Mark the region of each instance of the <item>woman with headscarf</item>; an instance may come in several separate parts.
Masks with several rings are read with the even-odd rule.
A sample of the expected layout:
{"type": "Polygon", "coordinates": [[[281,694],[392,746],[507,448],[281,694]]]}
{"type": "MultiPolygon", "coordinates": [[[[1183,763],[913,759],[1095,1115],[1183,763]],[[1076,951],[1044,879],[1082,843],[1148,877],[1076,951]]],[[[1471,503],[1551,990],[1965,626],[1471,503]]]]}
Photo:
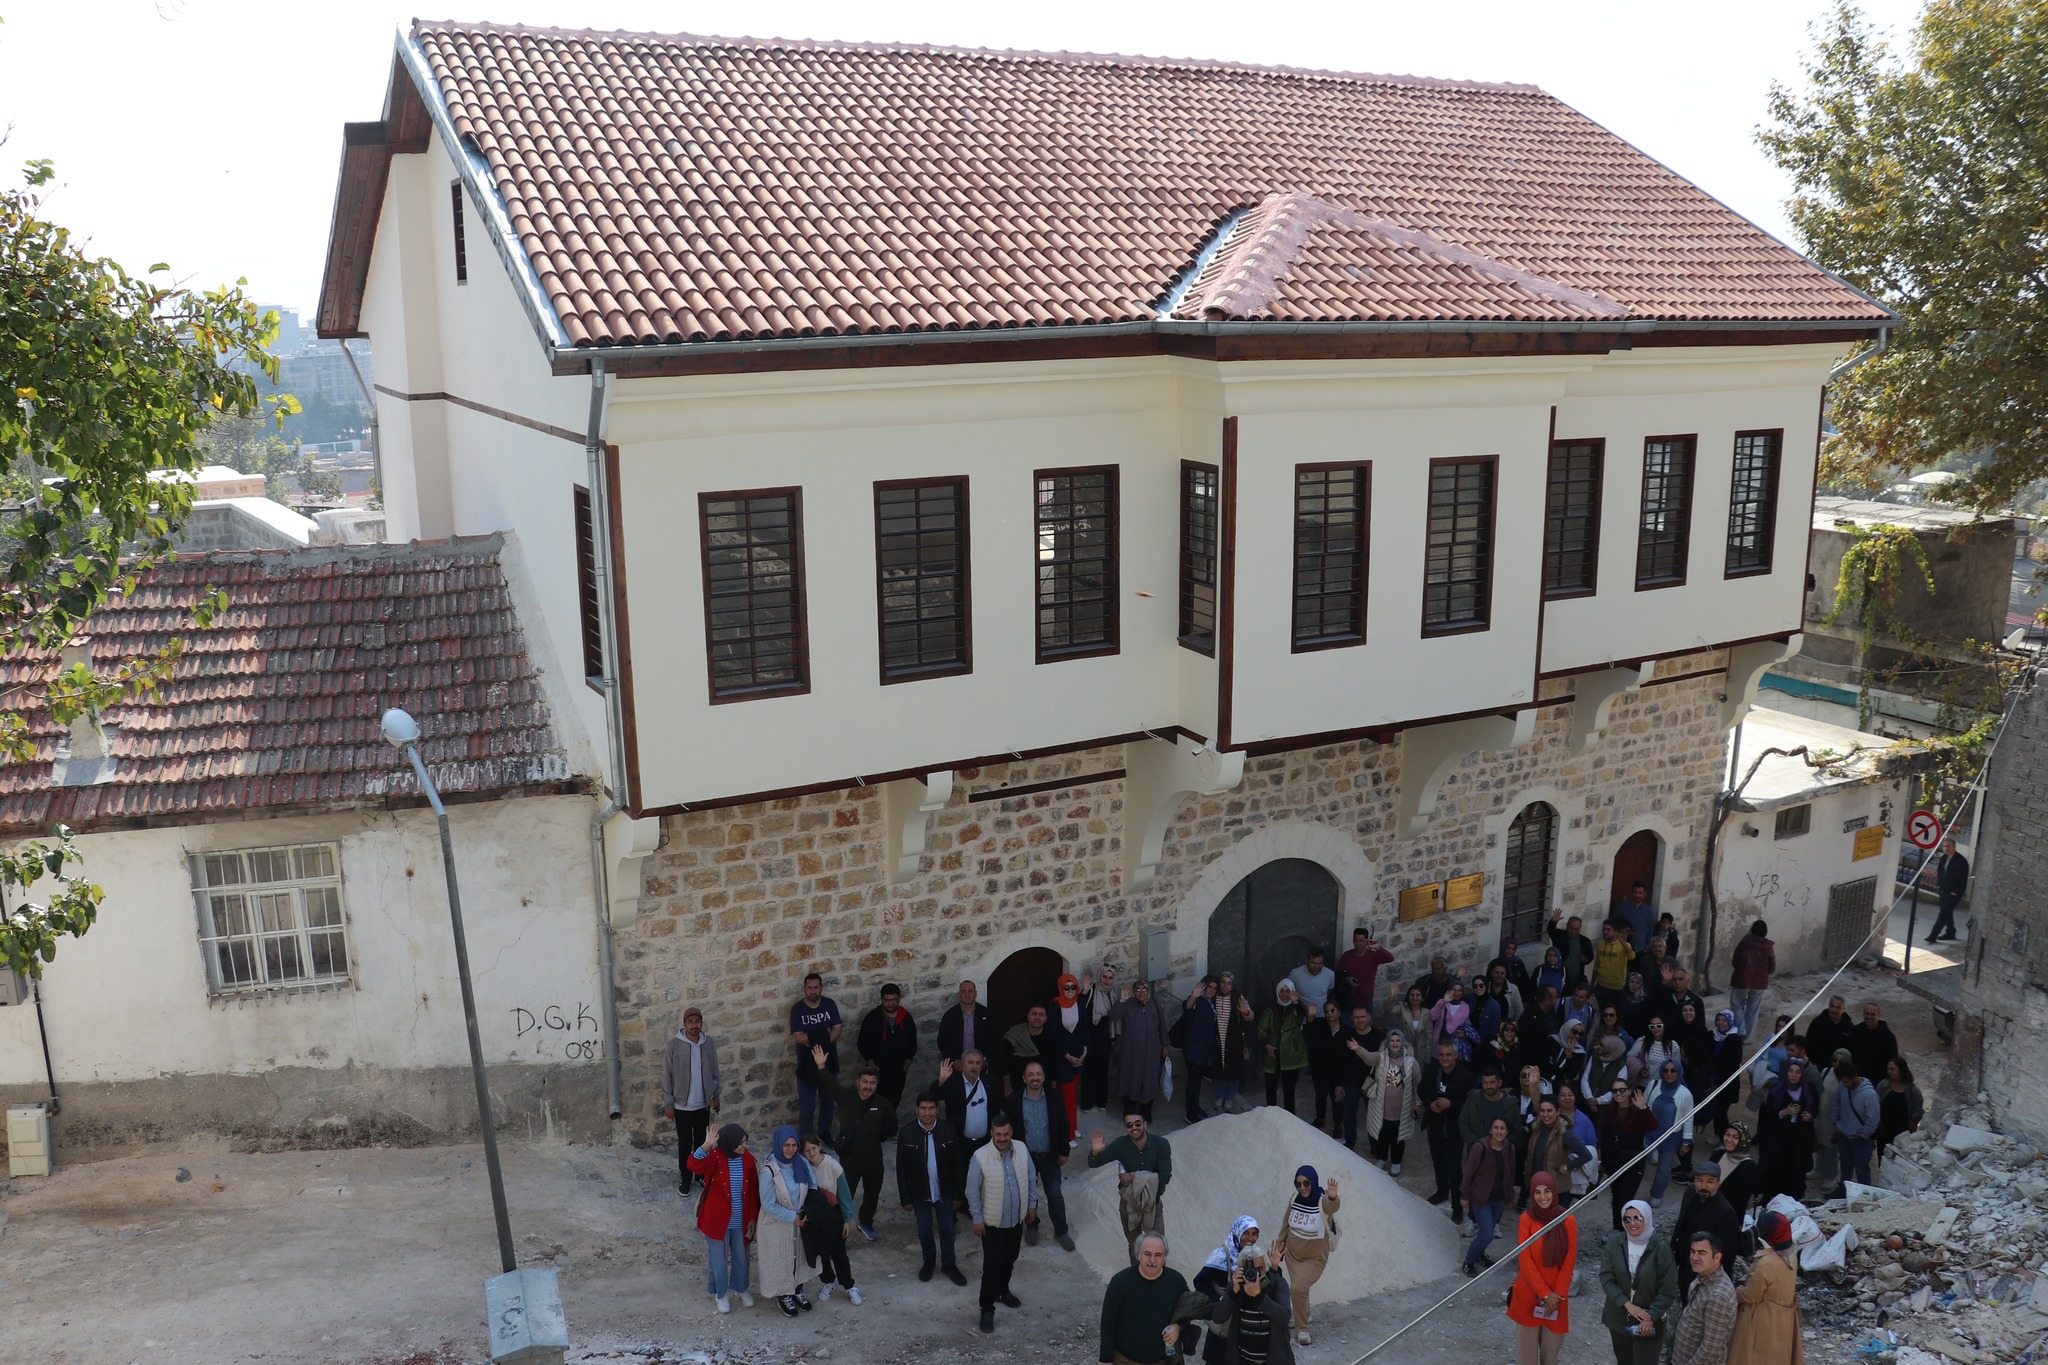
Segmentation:
{"type": "Polygon", "coordinates": [[[1610,1034],[1599,1039],[1589,1050],[1589,1057],[1579,1079],[1582,1096],[1597,1107],[1607,1106],[1615,1081],[1628,1079],[1627,1048],[1621,1036],[1610,1034]]]}
{"type": "Polygon", "coordinates": [[[1553,1087],[1568,1081],[1575,1083],[1582,1077],[1589,1059],[1585,1041],[1585,1025],[1577,1020],[1569,1020],[1554,1034],[1552,1050],[1544,1072],[1553,1087]]]}
{"type": "Polygon", "coordinates": [[[1879,1122],[1874,1134],[1876,1152],[1881,1159],[1892,1142],[1904,1133],[1918,1130],[1924,1118],[1924,1099],[1914,1080],[1910,1066],[1904,1057],[1893,1057],[1886,1062],[1886,1075],[1876,1088],[1879,1099],[1879,1122]]]}
{"type": "Polygon", "coordinates": [[[1070,1132],[1078,1131],[1078,1107],[1080,1083],[1093,1037],[1093,1021],[1087,1004],[1081,999],[1079,978],[1069,973],[1057,978],[1056,996],[1049,1010],[1046,1032],[1049,1043],[1040,1049],[1056,1058],[1057,1088],[1065,1104],[1070,1132]]]}
{"type": "Polygon", "coordinates": [[[1748,1142],[1748,1132],[1741,1123],[1731,1121],[1724,1124],[1719,1131],[1719,1144],[1713,1158],[1721,1173],[1720,1195],[1729,1203],[1739,1221],[1744,1218],[1755,1199],[1760,1177],[1759,1164],[1742,1151],[1748,1142]]]}
{"type": "Polygon", "coordinates": [[[1519,1154],[1510,1140],[1508,1118],[1498,1114],[1489,1122],[1485,1138],[1467,1148],[1463,1162],[1461,1194],[1474,1219],[1474,1235],[1463,1258],[1463,1270],[1468,1278],[1476,1277],[1481,1266],[1491,1266],[1493,1260],[1486,1254],[1509,1205],[1515,1201],[1517,1173],[1521,1163],[1519,1154]]]}
{"type": "Polygon", "coordinates": [[[1282,979],[1276,987],[1276,1004],[1263,1013],[1257,1024],[1257,1036],[1265,1079],[1266,1105],[1273,1106],[1283,1094],[1287,1111],[1294,1114],[1298,1079],[1301,1069],[1308,1064],[1307,1011],[1291,981],[1282,979]]]}
{"type": "Polygon", "coordinates": [[[774,1297],[785,1316],[794,1317],[812,1306],[801,1290],[810,1278],[811,1264],[803,1246],[802,1230],[808,1220],[804,1209],[806,1197],[816,1186],[816,1177],[799,1150],[799,1134],[794,1126],[784,1125],[774,1129],[769,1160],[761,1172],[761,1210],[764,1216],[757,1235],[756,1254],[760,1263],[759,1277],[763,1293],[774,1297]]]}
{"type": "Polygon", "coordinates": [[[1772,1087],[1761,1114],[1772,1132],[1764,1167],[1761,1192],[1765,1198],[1782,1193],[1801,1200],[1812,1168],[1815,1139],[1814,1123],[1819,1107],[1818,1089],[1808,1077],[1808,1061],[1788,1055],[1782,1075],[1772,1087]]]}
{"type": "Polygon", "coordinates": [[[699,1231],[707,1240],[709,1290],[719,1313],[730,1312],[732,1297],[738,1296],[746,1306],[753,1306],[754,1298],[747,1288],[749,1280],[748,1244],[754,1240],[761,1208],[760,1186],[755,1158],[744,1146],[745,1132],[738,1124],[723,1124],[713,1141],[699,1146],[689,1157],[689,1168],[702,1185],[696,1219],[699,1231]]]}
{"type": "Polygon", "coordinates": [[[1728,1355],[1728,1365],[1803,1365],[1803,1324],[1796,1294],[1797,1274],[1791,1263],[1792,1230],[1789,1219],[1775,1211],[1766,1211],[1758,1220],[1756,1228],[1758,1246],[1745,1282],[1737,1289],[1737,1315],[1728,1355]]]}
{"type": "Polygon", "coordinates": [[[1655,1236],[1651,1205],[1634,1199],[1623,1206],[1620,1227],[1606,1238],[1601,1253],[1600,1282],[1604,1297],[1602,1323],[1608,1328],[1617,1365],[1658,1365],[1669,1313],[1678,1298],[1678,1269],[1669,1239],[1655,1236]]]}
{"type": "Polygon", "coordinates": [[[1407,1047],[1402,1032],[1389,1032],[1379,1052],[1365,1051],[1367,1065],[1373,1068],[1366,1114],[1366,1126],[1372,1157],[1393,1175],[1399,1176],[1406,1144],[1414,1136],[1419,1108],[1419,1066],[1407,1047]]]}
{"type": "Polygon", "coordinates": [[[1566,975],[1562,954],[1554,947],[1545,948],[1542,962],[1533,974],[1532,981],[1535,988],[1549,986],[1562,997],[1566,992],[1566,975]]]}
{"type": "Polygon", "coordinates": [[[1228,1294],[1231,1274],[1237,1269],[1243,1246],[1258,1242],[1260,1230],[1256,1220],[1248,1215],[1240,1215],[1234,1221],[1222,1244],[1212,1251],[1192,1281],[1192,1288],[1209,1296],[1212,1302],[1219,1301],[1228,1294]]]}
{"type": "Polygon", "coordinates": [[[1154,998],[1149,981],[1138,979],[1120,988],[1120,999],[1110,1013],[1122,1036],[1122,1062],[1117,1071],[1118,1100],[1134,1106],[1150,1121],[1154,1102],[1159,1098],[1164,1069],[1168,1062],[1167,1023],[1163,1006],[1154,998]]]}
{"type": "Polygon", "coordinates": [[[1431,1031],[1428,1055],[1434,1055],[1436,1046],[1447,1041],[1456,1043],[1459,1031],[1467,1026],[1471,1015],[1470,1006],[1464,1002],[1464,984],[1455,980],[1447,988],[1444,996],[1430,1009],[1431,1031]]]}
{"type": "MultiPolygon", "coordinates": [[[[1743,1065],[1746,1040],[1740,1030],[1734,1010],[1722,1009],[1715,1012],[1713,1027],[1707,1041],[1702,1086],[1703,1092],[1711,1092],[1740,1073],[1743,1065]]],[[[1709,1104],[1706,1131],[1719,1135],[1726,1126],[1728,1109],[1737,1098],[1739,1083],[1720,1091],[1709,1104]]]]}
{"type": "Polygon", "coordinates": [[[1683,1082],[1681,1064],[1677,1058],[1667,1058],[1646,1090],[1646,1097],[1656,1121],[1655,1158],[1656,1171],[1650,1194],[1651,1204],[1661,1203],[1671,1182],[1671,1173],[1681,1151],[1689,1142],[1694,1104],[1691,1092],[1683,1082]]]}
{"type": "Polygon", "coordinates": [[[1646,1032],[1649,1019],[1656,1010],[1649,994],[1644,973],[1630,972],[1619,1006],[1621,1027],[1639,1041],[1646,1032]]]}
{"type": "Polygon", "coordinates": [[[1501,954],[1488,964],[1489,975],[1494,965],[1499,964],[1506,973],[1509,984],[1513,986],[1523,1000],[1528,1000],[1533,988],[1533,982],[1529,972],[1519,955],[1519,942],[1513,935],[1502,938],[1501,954]]]}
{"type": "Polygon", "coordinates": [[[1505,1019],[1503,1002],[1493,997],[1488,976],[1473,976],[1467,999],[1470,1015],[1470,1025],[1476,1038],[1481,1045],[1491,1045],[1505,1019]]]}
{"type": "Polygon", "coordinates": [[[1310,1344],[1310,1290],[1324,1272],[1338,1236],[1336,1214],[1340,1204],[1335,1178],[1326,1186],[1320,1183],[1315,1167],[1304,1165],[1294,1175],[1294,1192],[1280,1225],[1282,1232],[1271,1248],[1277,1265],[1284,1264],[1292,1301],[1292,1325],[1298,1344],[1310,1344]]]}
{"type": "Polygon", "coordinates": [[[1320,1131],[1328,1118],[1337,1136],[1341,1137],[1342,1125],[1341,1105],[1335,1093],[1344,1069],[1341,1040],[1346,1028],[1342,1008],[1332,999],[1325,1002],[1321,1017],[1309,1023],[1305,1032],[1307,1063],[1315,1098],[1314,1126],[1320,1131]]]}
{"type": "Polygon", "coordinates": [[[1517,1365],[1557,1365],[1563,1342],[1569,1331],[1569,1298],[1577,1251],[1578,1232],[1575,1218],[1562,1206],[1554,1177],[1544,1170],[1531,1177],[1528,1208],[1518,1220],[1517,1245],[1527,1244],[1521,1252],[1506,1315],[1518,1325],[1517,1365]]]}

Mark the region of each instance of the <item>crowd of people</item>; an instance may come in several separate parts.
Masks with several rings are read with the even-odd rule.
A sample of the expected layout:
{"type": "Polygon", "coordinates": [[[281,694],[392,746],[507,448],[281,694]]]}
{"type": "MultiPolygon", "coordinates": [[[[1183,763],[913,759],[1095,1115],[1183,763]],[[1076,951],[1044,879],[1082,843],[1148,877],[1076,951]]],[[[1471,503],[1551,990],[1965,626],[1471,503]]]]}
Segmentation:
{"type": "Polygon", "coordinates": [[[847,1248],[856,1234],[872,1243],[891,1144],[897,1202],[916,1228],[920,1280],[969,1284],[956,1255],[963,1217],[981,1246],[979,1329],[992,1333],[998,1309],[1019,1307],[1012,1270],[1046,1224],[1061,1249],[1074,1251],[1062,1185],[1088,1110],[1119,1115],[1121,1134],[1087,1139],[1086,1164],[1113,1167],[1130,1268],[1115,1277],[1102,1307],[1102,1361],[1157,1365],[1206,1335],[1205,1357],[1263,1365],[1312,1340],[1309,1296],[1338,1238],[1338,1183],[1302,1166],[1273,1225],[1242,1215],[1188,1286],[1164,1264],[1164,1203],[1173,1175],[1171,1142],[1151,1130],[1155,1104],[1179,1087],[1187,1123],[1263,1101],[1302,1117],[1397,1177],[1408,1160],[1428,1161],[1430,1196],[1469,1237],[1461,1268],[1479,1276],[1504,1232],[1521,1245],[1508,1312],[1517,1327],[1521,1365],[1552,1365],[1568,1323],[1584,1197],[1611,1172],[1599,1274],[1618,1365],[1780,1364],[1794,1306],[1768,1215],[1749,1230],[1745,1215],[1775,1194],[1838,1193],[1846,1180],[1868,1181],[1890,1140],[1920,1125],[1924,1102],[1877,1004],[1852,1020],[1839,996],[1799,1034],[1780,1016],[1773,1046],[1746,1058],[1776,961],[1766,923],[1757,921],[1733,951],[1728,1007],[1709,1012],[1680,961],[1670,915],[1655,916],[1640,885],[1590,937],[1579,917],[1551,917],[1541,960],[1528,962],[1512,937],[1481,969],[1456,972],[1440,957],[1377,1015],[1378,974],[1394,959],[1364,928],[1333,967],[1318,947],[1257,1005],[1227,970],[1205,976],[1173,1013],[1144,980],[1119,983],[1115,969],[1059,978],[1053,996],[999,1035],[970,980],[937,1024],[937,1082],[904,1100],[920,1036],[893,983],[858,1024],[849,1083],[839,1053],[846,1020],[813,973],[790,1011],[797,1124],[776,1129],[761,1159],[735,1124],[715,1128],[721,1090],[717,1050],[694,1006],[668,1047],[661,1097],[677,1128],[683,1194],[702,1182],[696,1220],[711,1254],[707,1285],[718,1312],[754,1302],[749,1279],[792,1318],[836,1292],[862,1302],[847,1248]]]}

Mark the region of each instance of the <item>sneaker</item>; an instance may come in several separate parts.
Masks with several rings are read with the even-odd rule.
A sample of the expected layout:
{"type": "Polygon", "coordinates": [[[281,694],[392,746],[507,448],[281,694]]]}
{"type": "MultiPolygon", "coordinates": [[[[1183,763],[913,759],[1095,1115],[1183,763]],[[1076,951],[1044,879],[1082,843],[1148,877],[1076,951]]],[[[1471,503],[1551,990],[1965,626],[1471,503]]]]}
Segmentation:
{"type": "Polygon", "coordinates": [[[800,1310],[797,1306],[797,1302],[794,1296],[788,1295],[778,1296],[777,1303],[781,1310],[786,1317],[794,1318],[799,1316],[800,1310]]]}
{"type": "Polygon", "coordinates": [[[860,1306],[863,1302],[863,1298],[861,1293],[857,1286],[848,1286],[846,1291],[849,1301],[855,1306],[860,1306]]]}
{"type": "Polygon", "coordinates": [[[1011,1292],[1006,1291],[998,1296],[998,1302],[1007,1307],[1014,1309],[1023,1307],[1021,1301],[1011,1292]]]}
{"type": "Polygon", "coordinates": [[[873,1243],[878,1241],[878,1233],[872,1224],[864,1222],[857,1225],[859,1230],[868,1241],[873,1243]]]}
{"type": "Polygon", "coordinates": [[[1024,1234],[1024,1243],[1029,1246],[1036,1246],[1039,1241],[1039,1227],[1035,1222],[1026,1226],[1024,1234]]]}
{"type": "Polygon", "coordinates": [[[1439,1189],[1428,1196],[1427,1202],[1433,1205],[1441,1205],[1447,1203],[1450,1197],[1447,1191],[1439,1189]]]}
{"type": "Polygon", "coordinates": [[[985,1334],[992,1334],[995,1329],[995,1315],[993,1309],[982,1309],[979,1316],[979,1330],[985,1334]]]}
{"type": "Polygon", "coordinates": [[[1390,1173],[1397,1177],[1401,1175],[1402,1171],[1402,1164],[1398,1162],[1394,1162],[1391,1166],[1390,1173]]]}
{"type": "Polygon", "coordinates": [[[828,1283],[821,1285],[818,1297],[819,1302],[826,1302],[831,1296],[835,1287],[833,1284],[828,1283]]]}
{"type": "Polygon", "coordinates": [[[935,1265],[930,1262],[925,1262],[920,1267],[917,1273],[917,1277],[920,1282],[928,1282],[932,1279],[935,1272],[935,1265]]]}
{"type": "Polygon", "coordinates": [[[1476,1232],[1476,1227],[1469,1223],[1461,1226],[1459,1230],[1461,1239],[1468,1240],[1474,1237],[1476,1232]]]}
{"type": "Polygon", "coordinates": [[[791,1296],[794,1300],[800,1310],[807,1312],[812,1310],[813,1306],[809,1299],[804,1296],[801,1291],[791,1296]]]}
{"type": "Polygon", "coordinates": [[[1296,1340],[1299,1345],[1307,1345],[1311,1344],[1311,1337],[1309,1332],[1305,1329],[1296,1332],[1296,1340]]]}
{"type": "Polygon", "coordinates": [[[679,1194],[686,1197],[691,1193],[691,1182],[688,1180],[681,1180],[678,1186],[679,1194]]]}
{"type": "Polygon", "coordinates": [[[750,1292],[742,1291],[739,1296],[744,1307],[753,1308],[756,1304],[756,1299],[750,1292]]]}
{"type": "Polygon", "coordinates": [[[729,1313],[732,1309],[727,1295],[713,1295],[715,1308],[718,1313],[729,1313]]]}
{"type": "Polygon", "coordinates": [[[1463,1273],[1467,1279],[1475,1279],[1480,1274],[1478,1265],[1474,1262],[1466,1261],[1463,1266],[1463,1273]]]}
{"type": "Polygon", "coordinates": [[[1066,1252],[1075,1252],[1075,1244],[1071,1236],[1064,1232],[1056,1234],[1055,1240],[1066,1252]]]}
{"type": "Polygon", "coordinates": [[[963,1272],[955,1265],[945,1265],[940,1268],[945,1277],[957,1286],[965,1287],[968,1282],[963,1272]]]}

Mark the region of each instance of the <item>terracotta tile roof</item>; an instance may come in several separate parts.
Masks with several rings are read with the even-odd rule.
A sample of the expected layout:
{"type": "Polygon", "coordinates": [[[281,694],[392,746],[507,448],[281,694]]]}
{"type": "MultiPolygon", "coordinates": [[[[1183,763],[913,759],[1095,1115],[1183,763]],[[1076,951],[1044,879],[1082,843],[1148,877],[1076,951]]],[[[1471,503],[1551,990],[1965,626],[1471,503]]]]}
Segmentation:
{"type": "MultiPolygon", "coordinates": [[[[422,724],[422,753],[445,797],[572,786],[568,758],[550,719],[499,563],[501,540],[492,536],[446,542],[323,550],[191,553],[155,571],[129,596],[93,615],[85,633],[94,665],[103,668],[159,648],[171,635],[184,634],[187,652],[152,699],[117,706],[105,715],[113,761],[111,780],[92,786],[61,786],[69,734],[40,707],[26,714],[37,760],[0,766],[0,828],[15,830],[184,822],[261,810],[419,804],[419,786],[403,756],[383,741],[378,726],[384,708],[402,705],[422,724]],[[225,589],[231,606],[208,631],[189,629],[186,609],[208,586],[225,589]]],[[[55,652],[35,651],[0,658],[0,687],[9,691],[46,680],[59,664],[55,652]]]]}
{"type": "Polygon", "coordinates": [[[1886,319],[1889,315],[1633,147],[1539,89],[1134,58],[562,31],[426,22],[412,30],[459,132],[483,157],[572,346],[1138,322],[1153,319],[1226,219],[1280,196],[1314,196],[1338,211],[1435,239],[1435,247],[1334,218],[1311,232],[1262,316],[1293,319],[1587,319],[1589,295],[1640,319],[1786,322],[1886,319]],[[1477,261],[1581,292],[1574,303],[1509,283],[1477,261]]]}

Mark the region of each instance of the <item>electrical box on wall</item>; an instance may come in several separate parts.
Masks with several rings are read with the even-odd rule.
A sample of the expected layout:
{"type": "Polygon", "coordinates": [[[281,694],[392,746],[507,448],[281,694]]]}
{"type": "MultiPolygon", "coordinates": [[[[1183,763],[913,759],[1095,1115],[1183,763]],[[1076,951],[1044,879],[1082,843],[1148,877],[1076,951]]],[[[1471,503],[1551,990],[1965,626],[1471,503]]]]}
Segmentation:
{"type": "Polygon", "coordinates": [[[7,1111],[7,1132],[10,1176],[48,1176],[51,1168],[50,1154],[51,1150],[49,1114],[42,1104],[10,1106],[7,1111]]]}
{"type": "Polygon", "coordinates": [[[1140,975],[1144,980],[1155,981],[1165,978],[1169,973],[1169,948],[1170,926],[1146,926],[1142,931],[1142,961],[1140,975]]]}
{"type": "Polygon", "coordinates": [[[9,971],[0,970],[0,1007],[22,1004],[30,998],[30,988],[26,977],[9,971]]]}

